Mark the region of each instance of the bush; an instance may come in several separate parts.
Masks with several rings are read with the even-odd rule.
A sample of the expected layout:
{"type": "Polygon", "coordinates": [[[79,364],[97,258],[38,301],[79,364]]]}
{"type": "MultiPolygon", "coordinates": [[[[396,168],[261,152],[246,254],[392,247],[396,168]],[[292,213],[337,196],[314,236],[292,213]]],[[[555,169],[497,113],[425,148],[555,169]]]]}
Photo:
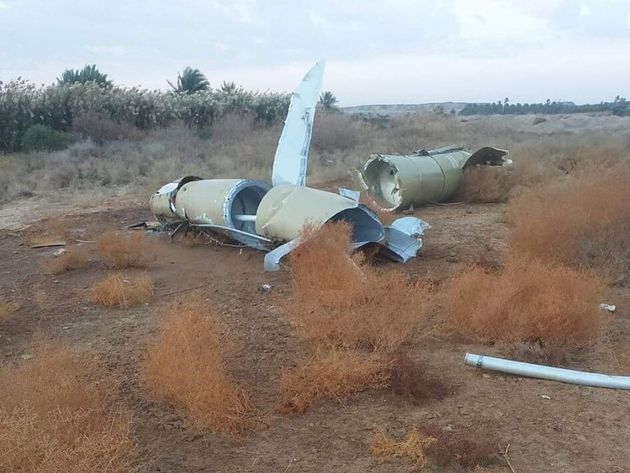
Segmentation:
{"type": "Polygon", "coordinates": [[[441,400],[449,394],[449,387],[442,379],[431,374],[428,368],[424,363],[412,360],[406,353],[397,353],[390,362],[389,375],[389,387],[396,394],[403,397],[416,404],[424,400],[436,399],[441,400]]]}
{"type": "Polygon", "coordinates": [[[412,428],[403,439],[399,440],[390,437],[383,432],[379,432],[373,437],[370,448],[373,455],[380,457],[387,457],[406,458],[410,460],[414,471],[422,471],[426,465],[428,459],[424,451],[433,444],[437,439],[427,436],[417,429],[412,428]]]}
{"type": "Polygon", "coordinates": [[[505,202],[509,199],[512,189],[515,184],[515,176],[513,170],[508,167],[496,166],[472,166],[465,169],[463,181],[457,190],[455,198],[462,201],[469,202],[491,203],[500,202],[505,202]]]}
{"type": "Polygon", "coordinates": [[[146,302],[153,296],[153,281],[147,274],[134,277],[117,274],[111,274],[96,284],[91,291],[91,302],[108,307],[116,307],[122,309],[126,309],[146,302]]]}
{"type": "Polygon", "coordinates": [[[67,133],[62,132],[45,125],[36,124],[29,127],[25,132],[22,138],[22,149],[26,151],[50,151],[61,150],[69,146],[73,141],[72,136],[67,133]]]}
{"type": "Polygon", "coordinates": [[[150,246],[142,232],[122,233],[112,231],[108,231],[97,238],[96,242],[98,253],[107,266],[111,268],[119,269],[144,266],[150,252],[150,246]]]}
{"type": "Polygon", "coordinates": [[[125,122],[120,123],[108,118],[100,116],[94,112],[86,112],[76,117],[73,122],[73,131],[91,139],[96,143],[101,145],[108,141],[123,140],[140,140],[145,134],[133,125],[125,122]]]}
{"type": "Polygon", "coordinates": [[[386,387],[388,379],[387,364],[380,358],[374,356],[366,357],[356,352],[348,351],[333,351],[329,353],[319,354],[302,362],[296,367],[283,373],[281,381],[282,404],[285,411],[302,413],[317,400],[324,399],[342,399],[355,393],[369,389],[377,389],[386,387]]]}
{"type": "Polygon", "coordinates": [[[360,256],[351,257],[350,226],[346,223],[325,224],[321,229],[306,228],[302,236],[305,241],[289,257],[293,295],[286,308],[300,335],[321,345],[350,347],[367,346],[375,350],[392,351],[408,339],[423,316],[429,287],[409,281],[404,274],[396,270],[378,271],[363,262],[360,256]]]}
{"type": "Polygon", "coordinates": [[[227,373],[225,365],[226,357],[230,351],[230,336],[220,324],[215,314],[210,311],[204,301],[194,298],[183,303],[173,304],[160,318],[157,338],[149,343],[145,360],[143,364],[143,374],[147,389],[153,397],[171,405],[183,413],[187,425],[194,430],[208,430],[234,436],[253,426],[249,414],[253,408],[245,392],[239,388],[227,373]]]}
{"type": "Polygon", "coordinates": [[[123,473],[137,471],[138,461],[136,448],[131,438],[131,420],[129,414],[115,405],[116,382],[104,372],[103,368],[91,358],[73,353],[68,348],[49,345],[39,342],[30,349],[33,359],[0,367],[0,432],[0,470],[8,472],[77,473],[102,471],[123,473]]]}
{"type": "Polygon", "coordinates": [[[514,226],[509,241],[512,250],[518,254],[582,268],[596,268],[611,279],[615,280],[630,274],[630,192],[630,170],[626,167],[619,167],[611,170],[593,169],[567,181],[528,191],[511,202],[508,208],[508,217],[514,226]]]}
{"type": "Polygon", "coordinates": [[[428,424],[422,428],[423,435],[436,440],[428,445],[425,452],[435,463],[444,465],[454,463],[464,467],[473,468],[479,466],[486,466],[498,463],[499,458],[498,454],[499,440],[495,432],[487,426],[467,427],[460,425],[451,426],[450,430],[445,430],[434,424],[428,424]]]}
{"type": "Polygon", "coordinates": [[[471,468],[495,464],[499,461],[498,448],[499,442],[495,433],[490,428],[455,426],[447,431],[432,423],[422,428],[413,428],[401,439],[393,438],[380,431],[372,438],[371,451],[373,455],[381,457],[400,457],[409,459],[412,463],[415,471],[422,471],[429,461],[437,465],[455,464],[462,467],[471,468]]]}
{"type": "Polygon", "coordinates": [[[78,246],[68,248],[61,256],[47,258],[42,265],[45,272],[49,274],[56,275],[72,270],[83,268],[90,264],[89,253],[86,249],[78,246]]]}
{"type": "Polygon", "coordinates": [[[602,279],[591,273],[533,260],[511,258],[500,272],[488,272],[479,267],[471,267],[457,275],[450,283],[445,292],[445,302],[448,320],[452,328],[462,334],[484,342],[534,342],[564,350],[587,348],[598,340],[607,320],[597,306],[605,299],[606,287],[602,279]]]}

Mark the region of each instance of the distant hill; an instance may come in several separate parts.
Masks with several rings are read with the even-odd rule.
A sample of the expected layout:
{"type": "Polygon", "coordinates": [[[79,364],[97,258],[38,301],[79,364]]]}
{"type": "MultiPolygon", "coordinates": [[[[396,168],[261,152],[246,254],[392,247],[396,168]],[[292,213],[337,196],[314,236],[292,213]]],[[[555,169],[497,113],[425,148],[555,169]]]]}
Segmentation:
{"type": "Polygon", "coordinates": [[[448,113],[453,109],[457,113],[464,108],[466,102],[443,102],[439,103],[407,104],[386,104],[364,105],[345,107],[340,107],[344,113],[354,114],[392,115],[410,113],[430,113],[440,106],[448,113]]]}

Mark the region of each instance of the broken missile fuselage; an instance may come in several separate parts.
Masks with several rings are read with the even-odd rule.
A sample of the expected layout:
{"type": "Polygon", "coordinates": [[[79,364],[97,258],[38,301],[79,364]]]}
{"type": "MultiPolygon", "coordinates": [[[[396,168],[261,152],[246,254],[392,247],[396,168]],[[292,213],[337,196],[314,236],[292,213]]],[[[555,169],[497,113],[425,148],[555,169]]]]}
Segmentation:
{"type": "Polygon", "coordinates": [[[464,179],[464,168],[475,165],[497,165],[501,166],[512,163],[504,158],[509,152],[497,148],[483,147],[473,154],[460,146],[452,145],[432,150],[420,150],[410,155],[391,155],[377,154],[370,157],[360,173],[361,186],[387,211],[402,210],[430,203],[442,202],[452,197],[464,179]]]}
{"type": "Polygon", "coordinates": [[[328,222],[345,221],[351,225],[353,248],[371,244],[379,245],[385,255],[396,261],[404,262],[415,256],[422,245],[421,234],[430,226],[418,218],[406,217],[396,220],[389,226],[384,226],[375,212],[359,202],[358,192],[341,189],[337,194],[305,186],[308,152],[325,63],[319,61],[306,75],[291,98],[290,106],[274,159],[271,185],[266,183],[249,179],[204,179],[194,176],[187,176],[163,186],[150,198],[150,210],[163,228],[175,233],[181,228],[192,229],[226,237],[240,245],[266,251],[264,266],[265,271],[279,270],[281,258],[299,245],[302,229],[308,225],[322,225],[328,222]]]}

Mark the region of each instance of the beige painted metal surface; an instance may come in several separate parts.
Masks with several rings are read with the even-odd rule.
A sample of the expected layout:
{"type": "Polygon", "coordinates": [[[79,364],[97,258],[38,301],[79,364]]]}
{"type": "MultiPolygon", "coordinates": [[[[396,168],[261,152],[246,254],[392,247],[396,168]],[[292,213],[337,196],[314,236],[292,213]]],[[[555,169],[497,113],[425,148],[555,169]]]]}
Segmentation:
{"type": "Polygon", "coordinates": [[[359,204],[351,199],[332,193],[307,187],[288,185],[280,185],[272,188],[263,198],[258,208],[256,220],[256,233],[270,239],[277,241],[289,241],[298,237],[303,227],[308,224],[323,224],[337,214],[347,209],[356,208],[359,204]]]}
{"type": "Polygon", "coordinates": [[[484,148],[473,154],[456,145],[433,150],[417,152],[411,155],[374,155],[368,160],[363,169],[362,176],[366,190],[387,210],[404,209],[433,202],[440,202],[451,198],[463,180],[463,170],[470,161],[474,164],[502,164],[502,158],[507,152],[493,148],[484,148]]]}

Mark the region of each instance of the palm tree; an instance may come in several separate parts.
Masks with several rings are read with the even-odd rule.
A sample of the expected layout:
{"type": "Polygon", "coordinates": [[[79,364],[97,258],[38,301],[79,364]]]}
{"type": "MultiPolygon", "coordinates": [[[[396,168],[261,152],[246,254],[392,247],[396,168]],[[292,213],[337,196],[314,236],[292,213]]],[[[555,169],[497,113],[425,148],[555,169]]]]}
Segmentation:
{"type": "Polygon", "coordinates": [[[93,82],[99,85],[107,87],[112,86],[112,81],[107,79],[107,75],[100,72],[95,65],[86,65],[82,70],[75,70],[71,69],[65,70],[57,80],[59,84],[66,85],[68,84],[93,82]]]}
{"type": "Polygon", "coordinates": [[[321,94],[319,99],[319,103],[325,111],[333,111],[338,110],[338,106],[336,105],[338,101],[334,94],[330,91],[326,91],[321,94]]]}
{"type": "Polygon", "coordinates": [[[200,91],[209,90],[209,83],[206,77],[197,69],[193,69],[190,67],[186,67],[182,73],[183,74],[178,74],[177,81],[177,86],[175,86],[169,81],[167,81],[174,91],[181,93],[191,94],[200,91]]]}
{"type": "Polygon", "coordinates": [[[231,82],[223,81],[223,82],[220,88],[222,92],[226,93],[227,94],[232,94],[236,92],[237,91],[237,87],[235,83],[231,82]]]}

